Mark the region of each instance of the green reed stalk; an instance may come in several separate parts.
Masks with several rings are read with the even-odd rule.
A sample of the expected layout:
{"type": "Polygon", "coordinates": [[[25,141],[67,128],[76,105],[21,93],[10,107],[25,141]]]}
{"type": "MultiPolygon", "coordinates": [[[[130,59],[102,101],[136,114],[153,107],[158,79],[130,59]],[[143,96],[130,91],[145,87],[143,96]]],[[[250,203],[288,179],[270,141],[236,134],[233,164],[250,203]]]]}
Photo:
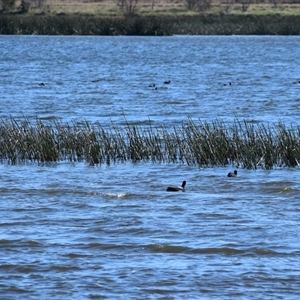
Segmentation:
{"type": "Polygon", "coordinates": [[[201,167],[234,165],[244,168],[254,169],[258,168],[269,169],[277,166],[282,167],[294,167],[299,166],[300,156],[300,127],[294,127],[288,128],[281,122],[272,125],[258,124],[236,120],[231,124],[227,125],[223,122],[218,120],[212,122],[194,121],[190,119],[180,126],[176,126],[171,130],[167,130],[164,126],[155,128],[151,125],[141,126],[127,122],[124,128],[113,124],[105,128],[98,123],[92,124],[87,121],[79,123],[63,123],[56,121],[47,125],[37,118],[34,125],[28,119],[18,120],[11,118],[0,120],[0,160],[4,163],[14,164],[30,162],[35,163],[51,163],[63,160],[70,161],[85,161],[91,165],[97,165],[131,161],[133,162],[150,161],[157,163],[178,163],[201,167]]]}

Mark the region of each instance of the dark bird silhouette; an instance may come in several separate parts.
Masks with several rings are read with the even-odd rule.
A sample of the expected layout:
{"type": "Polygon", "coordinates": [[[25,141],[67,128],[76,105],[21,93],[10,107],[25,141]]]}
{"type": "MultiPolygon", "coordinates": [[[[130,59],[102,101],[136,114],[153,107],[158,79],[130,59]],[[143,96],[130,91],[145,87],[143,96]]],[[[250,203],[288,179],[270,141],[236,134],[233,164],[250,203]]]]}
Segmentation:
{"type": "Polygon", "coordinates": [[[229,172],[227,176],[230,177],[237,177],[237,170],[234,170],[234,172],[229,172]]]}
{"type": "Polygon", "coordinates": [[[167,81],[165,81],[164,84],[170,84],[172,82],[169,80],[167,81]]]}
{"type": "Polygon", "coordinates": [[[172,192],[184,191],[185,189],[186,181],[183,181],[181,186],[169,186],[167,189],[167,191],[172,192]]]}
{"type": "Polygon", "coordinates": [[[45,86],[45,84],[44,83],[40,83],[37,85],[41,86],[45,86]]]}

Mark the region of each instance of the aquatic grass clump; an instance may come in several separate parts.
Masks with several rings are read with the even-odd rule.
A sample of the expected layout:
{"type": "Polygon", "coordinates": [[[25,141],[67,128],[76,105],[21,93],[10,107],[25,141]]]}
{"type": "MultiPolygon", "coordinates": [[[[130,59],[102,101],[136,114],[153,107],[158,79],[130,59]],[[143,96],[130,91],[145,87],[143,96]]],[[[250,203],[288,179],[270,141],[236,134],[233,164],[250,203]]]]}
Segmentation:
{"type": "Polygon", "coordinates": [[[99,123],[92,124],[87,121],[81,122],[64,123],[56,121],[47,124],[37,118],[34,124],[27,119],[17,120],[10,118],[1,120],[0,127],[0,160],[4,163],[14,164],[25,163],[39,163],[65,161],[77,162],[82,161],[95,165],[118,163],[148,161],[155,163],[178,163],[201,167],[225,166],[230,165],[250,169],[270,169],[274,167],[294,167],[299,166],[300,156],[300,126],[287,128],[281,121],[273,125],[265,124],[255,124],[251,122],[235,120],[233,123],[227,124],[220,120],[210,122],[196,121],[189,119],[180,126],[175,126],[169,130],[163,126],[141,125],[134,124],[127,121],[125,126],[121,127],[114,124],[104,127],[99,123]]]}
{"type": "Polygon", "coordinates": [[[45,125],[38,119],[34,128],[27,119],[24,120],[20,123],[18,123],[12,118],[8,120],[2,120],[2,126],[0,126],[0,159],[9,161],[11,164],[15,164],[21,161],[35,161],[39,162],[50,161],[54,162],[59,160],[59,155],[54,133],[52,128],[43,126],[45,125]]]}

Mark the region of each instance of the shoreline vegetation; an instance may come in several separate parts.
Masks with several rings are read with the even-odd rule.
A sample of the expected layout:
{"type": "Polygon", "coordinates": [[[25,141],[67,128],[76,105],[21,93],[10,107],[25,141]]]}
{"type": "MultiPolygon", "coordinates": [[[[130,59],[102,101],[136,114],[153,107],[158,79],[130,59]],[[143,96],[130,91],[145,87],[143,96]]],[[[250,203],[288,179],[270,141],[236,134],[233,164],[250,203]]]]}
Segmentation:
{"type": "Polygon", "coordinates": [[[129,18],[125,17],[76,16],[72,15],[0,15],[0,34],[15,35],[103,35],[108,36],[123,35],[158,36],[181,35],[300,35],[300,17],[296,16],[282,16],[275,15],[271,16],[233,15],[208,15],[186,16],[151,16],[143,17],[137,16],[129,18]]]}
{"type": "Polygon", "coordinates": [[[80,122],[64,123],[57,121],[50,121],[46,123],[39,119],[33,124],[26,119],[18,120],[12,118],[1,120],[0,129],[0,163],[13,165],[38,163],[47,164],[56,163],[60,161],[85,162],[92,166],[97,165],[133,162],[174,163],[200,167],[232,166],[249,169],[271,169],[275,167],[300,167],[300,126],[288,127],[280,122],[271,125],[257,124],[251,122],[235,120],[233,124],[226,124],[220,120],[210,122],[196,121],[189,119],[180,126],[175,126],[169,130],[162,126],[152,126],[150,119],[148,124],[143,126],[130,123],[125,119],[125,126],[117,126],[112,123],[108,127],[104,127],[99,123],[80,122]]]}
{"type": "Polygon", "coordinates": [[[300,4],[295,3],[291,0],[234,0],[119,0],[112,1],[104,0],[98,1],[86,0],[82,2],[75,0],[62,1],[58,0],[0,0],[0,34],[49,35],[155,35],[163,36],[174,35],[281,35],[300,35],[300,4]]]}

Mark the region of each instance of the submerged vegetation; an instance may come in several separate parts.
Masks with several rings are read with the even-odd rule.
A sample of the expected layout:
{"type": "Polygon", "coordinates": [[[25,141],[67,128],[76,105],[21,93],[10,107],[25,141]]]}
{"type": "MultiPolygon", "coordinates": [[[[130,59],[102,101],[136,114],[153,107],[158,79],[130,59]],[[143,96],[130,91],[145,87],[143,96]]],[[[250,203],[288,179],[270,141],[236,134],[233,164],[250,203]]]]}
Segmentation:
{"type": "Polygon", "coordinates": [[[12,118],[6,120],[2,119],[0,126],[0,159],[2,163],[16,164],[29,163],[54,163],[59,161],[86,162],[92,165],[110,164],[130,161],[134,163],[142,161],[150,161],[154,163],[182,163],[190,166],[207,167],[232,165],[243,168],[254,169],[258,168],[269,169],[276,167],[294,167],[299,166],[300,156],[300,127],[292,127],[288,128],[281,122],[272,125],[256,124],[237,120],[232,124],[226,124],[222,121],[217,120],[210,123],[201,121],[196,122],[190,119],[185,123],[170,130],[164,127],[153,127],[150,122],[146,127],[126,122],[123,128],[112,123],[109,127],[105,128],[98,123],[92,124],[88,122],[65,124],[56,121],[46,125],[38,118],[34,125],[26,119],[18,121],[12,118]]]}

